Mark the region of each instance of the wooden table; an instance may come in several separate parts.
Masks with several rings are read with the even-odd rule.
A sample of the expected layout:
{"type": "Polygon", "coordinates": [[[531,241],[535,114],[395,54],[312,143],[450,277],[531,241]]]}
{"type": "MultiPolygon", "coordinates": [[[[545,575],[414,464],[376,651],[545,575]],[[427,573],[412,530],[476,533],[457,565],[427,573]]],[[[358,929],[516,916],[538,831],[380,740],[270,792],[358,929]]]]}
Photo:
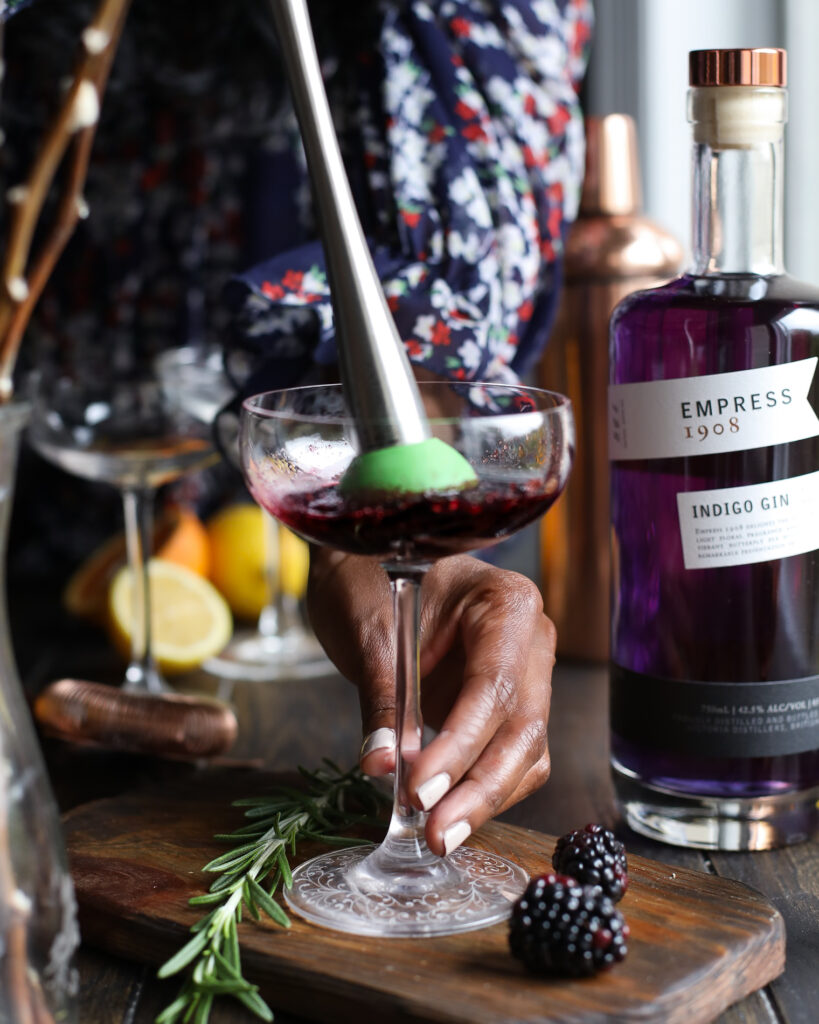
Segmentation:
{"type": "MultiPolygon", "coordinates": [[[[629,852],[738,879],[766,893],[785,918],[788,939],[787,970],[771,986],[727,1010],[718,1020],[722,1024],[815,1024],[819,1018],[819,839],[785,850],[750,854],[706,853],[667,847],[624,831],[629,852]]],[[[558,835],[593,820],[613,825],[617,820],[607,760],[607,677],[604,667],[560,663],[555,671],[551,726],[552,777],[546,786],[504,815],[507,821],[558,835]]],[[[235,685],[231,694],[240,722],[240,740],[231,755],[274,770],[290,770],[297,764],[314,765],[325,755],[344,765],[354,763],[360,741],[360,728],[355,690],[337,675],[307,682],[235,685]]],[[[157,982],[154,969],[128,962],[85,947],[80,954],[82,1024],[149,1024],[176,993],[178,982],[157,982]]],[[[189,768],[127,755],[84,752],[47,740],[46,752],[63,809],[189,768]]],[[[24,659],[29,693],[55,674],[55,655],[66,673],[69,650],[51,651],[44,657],[35,643],[24,659]]],[[[212,1024],[238,1024],[256,1019],[227,1001],[212,1013],[212,1024]]],[[[103,674],[104,657],[98,665],[83,665],[88,673],[103,674]]],[[[295,1018],[277,1013],[279,1024],[295,1024],[295,1018]]]]}

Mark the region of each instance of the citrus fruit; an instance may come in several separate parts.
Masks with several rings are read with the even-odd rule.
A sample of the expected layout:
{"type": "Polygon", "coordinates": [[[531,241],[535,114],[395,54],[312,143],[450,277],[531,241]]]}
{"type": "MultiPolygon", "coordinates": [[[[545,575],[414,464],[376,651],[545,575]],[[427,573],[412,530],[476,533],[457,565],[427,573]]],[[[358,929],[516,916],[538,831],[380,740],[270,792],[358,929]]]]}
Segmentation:
{"type": "Polygon", "coordinates": [[[256,619],[271,597],[265,570],[266,544],[264,515],[259,507],[252,503],[231,504],[218,511],[206,524],[210,547],[210,563],[209,578],[224,597],[235,615],[244,619],[256,619]]]}
{"type": "Polygon", "coordinates": [[[291,531],[281,525],[279,533],[280,557],[280,569],[279,582],[283,592],[295,598],[300,599],[306,591],[310,560],[309,547],[307,543],[291,531]]]}
{"type": "MultiPolygon", "coordinates": [[[[79,566],[70,578],[63,593],[64,608],[72,614],[99,622],[104,621],[108,591],[114,576],[126,562],[126,546],[124,533],[119,533],[102,544],[79,566]]],[[[208,572],[210,556],[209,542],[204,525],[192,510],[179,506],[165,509],[157,518],[154,529],[153,552],[157,556],[184,566],[204,576],[208,572]]]]}
{"type": "Polygon", "coordinates": [[[306,589],[309,566],[309,547],[303,540],[286,528],[273,522],[267,523],[265,514],[257,505],[242,503],[226,506],[207,522],[206,528],[210,544],[210,566],[209,577],[226,599],[235,616],[246,619],[256,619],[274,595],[270,588],[280,585],[284,593],[298,599],[302,597],[306,589]],[[269,560],[269,578],[266,574],[266,560],[269,560]]]}
{"type": "MultiPolygon", "coordinates": [[[[149,578],[151,609],[151,645],[159,670],[168,675],[190,671],[221,651],[232,636],[232,616],[225,600],[208,580],[185,567],[157,558],[149,560],[149,578]]],[[[122,651],[130,650],[133,620],[133,591],[131,570],[124,566],[115,575],[108,594],[109,625],[114,643],[122,651]]]]}
{"type": "Polygon", "coordinates": [[[161,519],[155,540],[155,557],[186,567],[201,576],[208,576],[210,561],[210,545],[205,525],[192,510],[181,506],[170,510],[167,519],[174,524],[166,537],[163,532],[163,525],[161,519]]]}

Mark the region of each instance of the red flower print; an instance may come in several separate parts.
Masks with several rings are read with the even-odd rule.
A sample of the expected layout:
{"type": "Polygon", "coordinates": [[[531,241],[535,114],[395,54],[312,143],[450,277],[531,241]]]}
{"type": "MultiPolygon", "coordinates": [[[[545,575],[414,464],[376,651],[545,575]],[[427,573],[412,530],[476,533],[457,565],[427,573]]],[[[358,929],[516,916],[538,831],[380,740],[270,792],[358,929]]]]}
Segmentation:
{"type": "Polygon", "coordinates": [[[431,341],[434,346],[446,346],[450,344],[451,338],[451,332],[449,326],[440,321],[435,324],[431,334],[431,341]]]}
{"type": "Polygon", "coordinates": [[[466,18],[456,17],[450,23],[450,27],[455,35],[461,37],[468,37],[471,29],[471,24],[466,18]]]}
{"type": "Polygon", "coordinates": [[[524,110],[527,115],[533,115],[536,111],[536,102],[534,96],[531,94],[527,94],[524,100],[524,110]]]}
{"type": "Polygon", "coordinates": [[[444,125],[436,124],[430,131],[428,135],[431,142],[436,143],[442,141],[446,136],[446,129],[444,125]]]}
{"type": "Polygon", "coordinates": [[[555,113],[551,117],[547,118],[547,125],[550,135],[554,136],[562,134],[568,121],[569,121],[571,116],[569,110],[564,106],[559,106],[555,113]]]}
{"type": "Polygon", "coordinates": [[[562,187],[558,184],[547,189],[547,195],[549,203],[549,211],[547,217],[547,231],[551,237],[556,238],[560,236],[562,213],[562,187]]]}
{"type": "Polygon", "coordinates": [[[274,301],[283,298],[284,294],[284,289],[278,284],[275,285],[268,281],[264,281],[261,286],[261,291],[265,296],[274,301]]]}
{"type": "Polygon", "coordinates": [[[404,220],[410,228],[415,228],[418,224],[420,220],[420,212],[406,210],[402,210],[402,216],[404,220]]]}
{"type": "Polygon", "coordinates": [[[455,113],[464,120],[472,120],[477,116],[477,112],[474,109],[464,102],[459,100],[455,108],[455,113]]]}
{"type": "Polygon", "coordinates": [[[409,357],[421,357],[424,351],[423,347],[417,339],[410,338],[406,340],[405,344],[409,357]]]}
{"type": "Polygon", "coordinates": [[[478,124],[471,124],[462,129],[461,134],[470,141],[483,140],[487,140],[487,135],[483,128],[478,124]]]}
{"type": "Polygon", "coordinates": [[[528,412],[535,411],[535,401],[527,396],[519,395],[514,395],[512,401],[513,408],[520,412],[528,412]]]}
{"type": "Polygon", "coordinates": [[[528,321],[534,313],[534,306],[531,300],[526,300],[519,308],[518,314],[520,319],[524,321],[528,321]]]}
{"type": "Polygon", "coordinates": [[[140,186],[141,190],[150,191],[157,187],[163,181],[167,178],[168,172],[168,166],[165,162],[154,164],[146,168],[142,175],[140,186]]]}
{"type": "Polygon", "coordinates": [[[576,57],[580,56],[591,37],[591,29],[588,23],[582,19],[575,22],[575,34],[571,44],[571,52],[572,56],[576,57]]]}
{"type": "Polygon", "coordinates": [[[282,279],[282,285],[287,289],[291,291],[297,291],[301,290],[304,273],[300,271],[288,270],[282,279]]]}
{"type": "Polygon", "coordinates": [[[399,308],[400,300],[398,296],[394,295],[387,296],[387,304],[389,309],[394,312],[399,308]]]}

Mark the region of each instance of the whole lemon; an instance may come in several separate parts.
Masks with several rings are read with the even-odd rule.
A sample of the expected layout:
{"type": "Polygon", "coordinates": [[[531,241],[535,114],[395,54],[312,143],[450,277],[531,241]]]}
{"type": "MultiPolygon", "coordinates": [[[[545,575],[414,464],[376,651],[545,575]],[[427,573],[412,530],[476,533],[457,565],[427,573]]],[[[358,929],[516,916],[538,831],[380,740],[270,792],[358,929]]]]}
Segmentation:
{"type": "MultiPolygon", "coordinates": [[[[215,514],[206,524],[210,545],[210,579],[226,600],[235,616],[245,619],[256,619],[272,597],[266,569],[267,551],[265,516],[261,509],[255,504],[241,503],[227,506],[215,514]]],[[[275,564],[270,570],[275,571],[275,564]]]]}
{"type": "Polygon", "coordinates": [[[308,544],[301,538],[284,526],[280,526],[279,533],[280,566],[279,583],[284,593],[298,599],[302,598],[306,590],[309,570],[310,557],[308,544]]]}

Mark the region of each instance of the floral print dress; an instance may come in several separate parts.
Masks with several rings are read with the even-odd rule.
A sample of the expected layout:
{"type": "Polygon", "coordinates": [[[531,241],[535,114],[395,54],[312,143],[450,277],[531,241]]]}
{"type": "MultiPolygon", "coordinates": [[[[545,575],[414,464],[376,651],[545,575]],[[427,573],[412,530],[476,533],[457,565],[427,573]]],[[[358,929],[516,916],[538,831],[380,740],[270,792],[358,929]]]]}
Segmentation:
{"type": "MultiPolygon", "coordinates": [[[[559,290],[562,238],[576,211],[584,157],[578,86],[584,72],[592,22],[591,0],[309,0],[320,59],[350,182],[380,278],[411,359],[439,377],[485,381],[526,372],[545,343],[559,290]]],[[[86,346],[94,358],[122,364],[147,358],[168,345],[217,343],[250,351],[255,387],[289,386],[336,360],[332,307],[298,127],[284,83],[268,6],[253,0],[193,8],[184,0],[134,0],[106,94],[86,190],[91,216],[79,226],[47,288],[30,328],[30,352],[38,358],[86,346]]],[[[6,186],[21,180],[11,164],[45,122],[55,83],[64,72],[95,0],[22,0],[2,13],[10,18],[7,45],[10,72],[4,85],[5,162],[0,175],[6,186]]]]}
{"type": "MultiPolygon", "coordinates": [[[[439,376],[460,380],[504,380],[527,372],[546,340],[560,285],[560,260],[565,230],[576,214],[584,153],[578,86],[585,68],[592,17],[590,0],[389,0],[381,5],[377,52],[357,53],[352,88],[347,79],[346,116],[336,127],[378,274],[411,360],[439,376]]],[[[332,307],[322,251],[312,219],[307,174],[293,111],[287,103],[268,143],[280,166],[275,178],[288,183],[291,201],[280,195],[277,235],[283,239],[303,238],[236,277],[225,293],[234,313],[235,343],[265,356],[265,373],[254,378],[256,386],[287,386],[297,382],[310,364],[333,364],[336,356],[332,307]]],[[[337,98],[332,79],[327,83],[334,111],[346,108],[337,98]]]]}

